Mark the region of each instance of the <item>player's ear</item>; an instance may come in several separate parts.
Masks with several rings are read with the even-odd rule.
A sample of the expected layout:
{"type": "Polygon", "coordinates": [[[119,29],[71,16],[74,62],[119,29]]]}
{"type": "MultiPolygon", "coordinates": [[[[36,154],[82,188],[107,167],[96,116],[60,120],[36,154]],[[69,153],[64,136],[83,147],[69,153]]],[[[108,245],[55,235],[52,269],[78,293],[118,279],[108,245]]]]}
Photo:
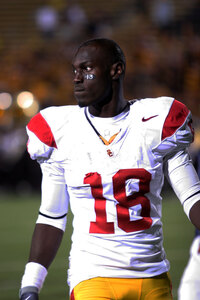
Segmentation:
{"type": "Polygon", "coordinates": [[[110,73],[113,80],[115,80],[119,79],[122,74],[124,74],[124,64],[121,62],[117,62],[115,63],[111,66],[111,70],[110,73]]]}

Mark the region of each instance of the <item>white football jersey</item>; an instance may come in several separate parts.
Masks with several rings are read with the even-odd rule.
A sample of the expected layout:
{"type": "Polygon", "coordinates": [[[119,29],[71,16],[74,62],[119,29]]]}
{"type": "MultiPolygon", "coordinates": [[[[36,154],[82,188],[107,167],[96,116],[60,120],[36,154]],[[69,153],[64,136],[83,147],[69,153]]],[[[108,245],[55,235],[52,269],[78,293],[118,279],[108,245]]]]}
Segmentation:
{"type": "Polygon", "coordinates": [[[191,177],[192,182],[185,183],[179,180],[180,172],[178,166],[191,164],[186,149],[193,140],[193,131],[191,125],[191,115],[188,109],[181,103],[169,97],[160,97],[131,101],[129,113],[125,113],[123,121],[117,123],[117,134],[113,141],[107,145],[103,143],[96,131],[102,132],[100,128],[93,127],[86,108],[74,106],[51,107],[43,110],[32,119],[27,127],[29,137],[28,150],[32,159],[36,159],[40,162],[43,173],[42,200],[38,222],[55,225],[51,220],[60,219],[61,229],[65,226],[66,216],[69,201],[74,218],[68,281],[71,289],[81,281],[98,276],[107,277],[138,278],[155,276],[169,270],[169,264],[163,248],[163,238],[161,216],[162,199],[160,195],[164,180],[164,169],[180,200],[184,204],[191,195],[200,191],[199,180],[195,172],[191,177]]]}

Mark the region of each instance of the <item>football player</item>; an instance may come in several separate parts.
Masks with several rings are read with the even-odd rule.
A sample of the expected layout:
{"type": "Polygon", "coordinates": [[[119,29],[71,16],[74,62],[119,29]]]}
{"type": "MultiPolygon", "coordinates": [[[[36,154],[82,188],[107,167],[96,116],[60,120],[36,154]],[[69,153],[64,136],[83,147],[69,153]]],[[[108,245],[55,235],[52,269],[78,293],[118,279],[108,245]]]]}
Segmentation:
{"type": "Polygon", "coordinates": [[[41,204],[38,217],[33,235],[29,259],[21,283],[20,300],[36,300],[42,287],[49,267],[55,256],[63,237],[69,204],[74,215],[72,241],[69,260],[68,283],[70,287],[70,299],[90,300],[95,299],[167,300],[172,299],[169,272],[169,264],[163,248],[163,237],[161,215],[162,200],[161,193],[165,174],[183,206],[185,213],[194,225],[200,229],[200,183],[187,150],[193,139],[193,133],[191,113],[185,105],[173,98],[164,97],[127,101],[123,95],[123,83],[126,65],[125,57],[120,47],[112,40],[100,38],[84,42],[77,50],[73,58],[74,81],[74,95],[79,105],[46,108],[32,118],[27,127],[29,137],[28,148],[31,158],[39,162],[43,174],[41,204]]]}
{"type": "MultiPolygon", "coordinates": [[[[190,257],[188,261],[187,265],[182,276],[178,292],[178,299],[181,300],[186,300],[190,299],[195,300],[199,300],[200,298],[200,230],[196,229],[194,239],[190,248],[190,257]]],[[[197,157],[197,170],[199,177],[200,175],[200,150],[197,157]]]]}

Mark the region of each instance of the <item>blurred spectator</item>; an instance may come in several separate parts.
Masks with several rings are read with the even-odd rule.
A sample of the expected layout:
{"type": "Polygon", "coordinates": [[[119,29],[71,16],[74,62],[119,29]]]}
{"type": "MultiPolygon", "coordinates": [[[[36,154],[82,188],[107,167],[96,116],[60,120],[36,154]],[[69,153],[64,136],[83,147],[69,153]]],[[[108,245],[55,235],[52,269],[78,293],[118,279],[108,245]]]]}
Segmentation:
{"type": "Polygon", "coordinates": [[[57,27],[59,23],[59,17],[57,12],[53,7],[49,5],[44,5],[46,6],[42,6],[37,9],[35,17],[37,27],[42,37],[46,39],[53,38],[55,34],[57,27]]]}
{"type": "Polygon", "coordinates": [[[58,36],[59,34],[60,39],[65,40],[71,42],[71,41],[76,39],[80,39],[81,36],[84,40],[84,38],[86,31],[88,21],[87,16],[84,10],[81,6],[77,1],[68,1],[66,7],[62,10],[61,15],[61,23],[59,29],[58,36]]]}
{"type": "Polygon", "coordinates": [[[165,28],[169,26],[174,20],[174,5],[173,1],[169,0],[154,0],[150,2],[149,6],[150,12],[150,16],[153,23],[161,28],[165,28]]]}
{"type": "Polygon", "coordinates": [[[75,25],[80,24],[81,26],[85,24],[87,22],[87,18],[85,13],[84,11],[78,3],[73,1],[73,4],[69,5],[66,11],[66,15],[67,19],[68,20],[70,24],[75,25]]]}

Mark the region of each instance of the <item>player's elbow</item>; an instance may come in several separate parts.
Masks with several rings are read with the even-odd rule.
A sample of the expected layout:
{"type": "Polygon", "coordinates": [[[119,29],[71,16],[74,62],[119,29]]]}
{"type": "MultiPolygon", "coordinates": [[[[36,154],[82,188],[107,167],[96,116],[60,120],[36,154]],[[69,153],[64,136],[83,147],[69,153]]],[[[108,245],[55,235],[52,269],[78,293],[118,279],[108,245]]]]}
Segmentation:
{"type": "Polygon", "coordinates": [[[191,208],[189,214],[190,219],[194,226],[200,230],[200,200],[196,202],[191,208]]]}

